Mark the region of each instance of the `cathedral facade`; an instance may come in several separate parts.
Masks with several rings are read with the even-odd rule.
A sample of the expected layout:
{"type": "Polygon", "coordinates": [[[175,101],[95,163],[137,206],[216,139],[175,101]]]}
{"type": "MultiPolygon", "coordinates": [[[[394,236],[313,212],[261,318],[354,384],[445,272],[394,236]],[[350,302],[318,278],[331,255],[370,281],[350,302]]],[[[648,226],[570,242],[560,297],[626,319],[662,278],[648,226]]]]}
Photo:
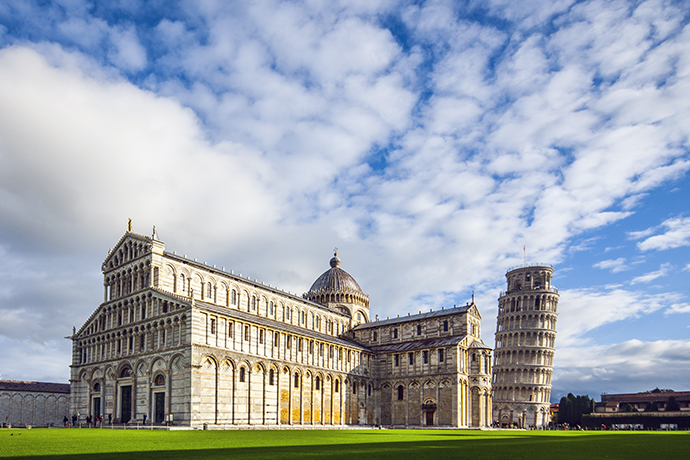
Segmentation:
{"type": "Polygon", "coordinates": [[[337,253],[330,261],[331,268],[321,275],[303,297],[167,251],[155,232],[148,238],[129,229],[102,263],[104,293],[103,302],[73,335],[70,411],[119,423],[148,423],[217,428],[245,426],[323,426],[368,425],[478,427],[491,425],[491,351],[481,340],[479,311],[474,304],[383,320],[371,320],[368,296],[341,266],[337,253]]]}

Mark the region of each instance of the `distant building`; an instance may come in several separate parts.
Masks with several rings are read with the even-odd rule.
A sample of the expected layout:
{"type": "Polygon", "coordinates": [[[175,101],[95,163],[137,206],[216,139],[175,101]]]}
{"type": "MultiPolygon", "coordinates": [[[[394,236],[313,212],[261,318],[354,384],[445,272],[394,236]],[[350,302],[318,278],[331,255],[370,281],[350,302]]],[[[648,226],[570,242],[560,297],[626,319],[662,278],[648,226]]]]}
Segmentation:
{"type": "Polygon", "coordinates": [[[465,306],[371,322],[368,296],[342,267],[336,254],[330,261],[331,268],[321,275],[304,296],[297,296],[271,286],[167,251],[155,232],[149,237],[131,232],[131,226],[102,263],[104,299],[74,335],[71,374],[71,412],[94,416],[101,415],[118,423],[142,422],[145,415],[150,422],[223,428],[237,426],[322,426],[367,425],[479,427],[491,424],[491,350],[481,341],[480,314],[474,302],[465,306]]]}
{"type": "Polygon", "coordinates": [[[30,426],[44,427],[48,425],[62,426],[64,417],[69,417],[69,406],[70,384],[0,380],[0,423],[4,425],[21,426],[30,426]]]}
{"type": "Polygon", "coordinates": [[[659,409],[655,412],[666,411],[666,404],[671,396],[678,403],[680,412],[688,412],[690,415],[690,391],[677,392],[673,392],[654,392],[619,394],[601,394],[601,402],[596,403],[595,408],[595,413],[619,413],[631,408],[636,412],[645,412],[653,404],[659,409]]]}
{"type": "Polygon", "coordinates": [[[690,390],[681,392],[653,392],[622,394],[603,394],[600,402],[596,403],[594,413],[583,416],[583,425],[596,428],[603,427],[621,429],[690,429],[690,390]],[[677,411],[669,407],[670,401],[675,401],[677,411]]]}
{"type": "Polygon", "coordinates": [[[498,426],[537,427],[548,426],[550,419],[550,396],[556,333],[557,309],[559,297],[557,289],[550,284],[554,269],[546,264],[516,268],[507,272],[507,290],[500,295],[496,330],[492,387],[494,392],[493,403],[493,420],[498,426]]]}

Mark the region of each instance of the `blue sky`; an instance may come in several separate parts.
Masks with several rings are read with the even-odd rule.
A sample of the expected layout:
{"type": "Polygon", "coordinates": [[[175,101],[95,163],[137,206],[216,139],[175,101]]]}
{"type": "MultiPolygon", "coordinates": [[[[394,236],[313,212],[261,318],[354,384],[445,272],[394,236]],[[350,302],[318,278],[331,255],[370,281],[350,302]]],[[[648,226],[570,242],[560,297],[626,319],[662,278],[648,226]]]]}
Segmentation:
{"type": "Polygon", "coordinates": [[[72,326],[79,327],[103,298],[99,265],[133,218],[134,230],[148,235],[155,224],[167,248],[301,294],[326,268],[335,245],[345,267],[371,296],[372,314],[383,317],[466,303],[474,292],[483,317],[483,340],[492,345],[498,297],[506,270],[527,261],[553,264],[560,295],[553,400],[567,393],[635,392],[657,387],[686,390],[690,374],[690,177],[690,7],[681,1],[393,2],[389,1],[111,2],[5,0],[0,6],[0,297],[0,379],[67,381],[72,326]]]}

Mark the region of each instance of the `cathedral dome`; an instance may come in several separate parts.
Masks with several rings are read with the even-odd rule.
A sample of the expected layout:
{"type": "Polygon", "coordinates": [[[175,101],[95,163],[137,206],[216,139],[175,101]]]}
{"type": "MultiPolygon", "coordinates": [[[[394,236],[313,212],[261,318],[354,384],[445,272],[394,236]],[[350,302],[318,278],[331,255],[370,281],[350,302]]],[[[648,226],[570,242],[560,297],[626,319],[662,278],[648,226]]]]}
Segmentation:
{"type": "Polygon", "coordinates": [[[339,267],[341,262],[336,253],[330,261],[331,268],[322,274],[312,285],[309,292],[320,291],[336,292],[349,291],[349,290],[362,292],[361,288],[353,277],[344,270],[339,267]]]}
{"type": "Polygon", "coordinates": [[[310,289],[305,295],[307,299],[321,304],[326,306],[331,303],[352,303],[363,306],[368,307],[368,295],[364,293],[355,279],[348,273],[339,266],[341,262],[336,252],[330,262],[331,268],[322,274],[312,285],[310,289]]]}

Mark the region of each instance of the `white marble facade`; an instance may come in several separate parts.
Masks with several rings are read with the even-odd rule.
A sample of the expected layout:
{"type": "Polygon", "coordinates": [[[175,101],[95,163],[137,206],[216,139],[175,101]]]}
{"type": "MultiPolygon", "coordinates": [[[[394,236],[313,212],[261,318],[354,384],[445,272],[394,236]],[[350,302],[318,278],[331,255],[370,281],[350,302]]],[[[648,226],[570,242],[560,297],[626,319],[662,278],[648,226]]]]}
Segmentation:
{"type": "Polygon", "coordinates": [[[369,320],[369,298],[350,275],[342,269],[336,254],[330,267],[303,297],[167,251],[155,233],[150,237],[129,231],[122,237],[103,263],[104,300],[73,336],[73,363],[71,367],[71,412],[101,416],[116,423],[151,422],[197,427],[226,428],[241,426],[341,426],[345,425],[450,426],[485,426],[491,423],[491,350],[481,342],[478,310],[474,302],[466,306],[387,320],[369,320]]]}

